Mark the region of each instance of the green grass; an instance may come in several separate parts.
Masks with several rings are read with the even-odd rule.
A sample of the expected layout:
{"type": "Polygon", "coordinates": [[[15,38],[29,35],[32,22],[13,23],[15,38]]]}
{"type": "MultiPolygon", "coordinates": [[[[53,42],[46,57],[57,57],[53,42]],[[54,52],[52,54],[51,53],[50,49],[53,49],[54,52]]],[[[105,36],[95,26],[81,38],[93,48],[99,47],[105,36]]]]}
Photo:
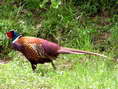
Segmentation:
{"type": "Polygon", "coordinates": [[[55,62],[57,69],[58,70],[53,70],[51,64],[43,64],[45,65],[39,64],[35,73],[33,73],[29,62],[23,59],[25,59],[25,58],[18,54],[19,55],[14,56],[13,61],[11,61],[7,64],[1,64],[0,67],[0,89],[117,89],[118,85],[118,64],[112,61],[98,57],[94,57],[75,55],[61,55],[55,62]]]}

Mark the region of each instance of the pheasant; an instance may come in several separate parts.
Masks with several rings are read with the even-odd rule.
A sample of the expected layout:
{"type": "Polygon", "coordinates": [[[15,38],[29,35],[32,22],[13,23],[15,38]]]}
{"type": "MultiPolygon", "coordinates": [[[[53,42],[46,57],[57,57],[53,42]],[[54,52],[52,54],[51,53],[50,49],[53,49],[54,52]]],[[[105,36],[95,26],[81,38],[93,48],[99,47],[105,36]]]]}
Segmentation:
{"type": "Polygon", "coordinates": [[[31,64],[33,72],[36,68],[37,63],[38,64],[51,63],[54,69],[56,69],[55,64],[54,66],[53,60],[55,60],[58,56],[60,54],[86,54],[105,57],[108,57],[97,53],[91,52],[80,50],[73,49],[69,48],[67,48],[60,46],[57,44],[44,39],[33,37],[23,36],[17,32],[15,31],[8,31],[10,32],[6,32],[7,37],[12,40],[12,43],[11,44],[15,50],[19,51],[28,59],[31,64]]]}

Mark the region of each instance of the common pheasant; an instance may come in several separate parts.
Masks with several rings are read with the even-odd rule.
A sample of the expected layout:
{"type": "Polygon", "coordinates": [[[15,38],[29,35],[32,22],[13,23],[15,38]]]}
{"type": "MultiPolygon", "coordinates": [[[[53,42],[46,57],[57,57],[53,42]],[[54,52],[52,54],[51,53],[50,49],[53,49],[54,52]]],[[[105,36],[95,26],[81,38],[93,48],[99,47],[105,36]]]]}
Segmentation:
{"type": "Polygon", "coordinates": [[[56,68],[53,62],[53,60],[55,60],[59,54],[86,54],[98,56],[107,57],[103,55],[97,53],[91,52],[80,50],[73,49],[69,48],[67,48],[60,46],[57,44],[43,39],[34,37],[29,37],[23,36],[17,32],[15,31],[10,31],[6,33],[7,37],[12,40],[12,45],[15,50],[19,51],[28,59],[31,64],[33,71],[36,69],[36,65],[39,64],[41,64],[49,62],[51,63],[54,69],[56,68]]]}

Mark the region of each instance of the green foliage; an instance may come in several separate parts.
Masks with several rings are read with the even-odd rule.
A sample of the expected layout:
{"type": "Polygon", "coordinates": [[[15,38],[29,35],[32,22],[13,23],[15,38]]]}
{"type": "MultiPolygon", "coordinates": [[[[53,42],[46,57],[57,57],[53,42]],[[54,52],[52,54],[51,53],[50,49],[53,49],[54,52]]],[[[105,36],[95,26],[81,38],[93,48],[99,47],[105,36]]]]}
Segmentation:
{"type": "Polygon", "coordinates": [[[110,47],[109,51],[112,52],[114,57],[117,58],[118,56],[118,44],[117,46],[118,42],[118,39],[117,41],[118,35],[118,23],[114,24],[114,26],[110,29],[111,33],[111,37],[108,39],[110,43],[110,47]]]}
{"type": "Polygon", "coordinates": [[[75,6],[76,5],[81,7],[79,7],[80,9],[83,13],[85,15],[93,16],[104,13],[106,11],[107,11],[111,12],[111,9],[113,13],[114,12],[116,11],[113,11],[114,8],[117,8],[118,2],[117,4],[117,0],[71,0],[75,2],[75,6]]]}

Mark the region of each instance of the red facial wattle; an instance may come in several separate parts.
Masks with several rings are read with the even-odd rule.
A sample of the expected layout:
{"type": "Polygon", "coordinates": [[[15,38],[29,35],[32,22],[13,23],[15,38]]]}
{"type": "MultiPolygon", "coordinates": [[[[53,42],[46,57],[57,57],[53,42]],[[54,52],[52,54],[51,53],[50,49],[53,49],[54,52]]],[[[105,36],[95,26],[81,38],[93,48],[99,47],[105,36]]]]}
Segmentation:
{"type": "Polygon", "coordinates": [[[12,32],[7,32],[6,34],[9,39],[12,39],[13,37],[13,36],[12,32]]]}

